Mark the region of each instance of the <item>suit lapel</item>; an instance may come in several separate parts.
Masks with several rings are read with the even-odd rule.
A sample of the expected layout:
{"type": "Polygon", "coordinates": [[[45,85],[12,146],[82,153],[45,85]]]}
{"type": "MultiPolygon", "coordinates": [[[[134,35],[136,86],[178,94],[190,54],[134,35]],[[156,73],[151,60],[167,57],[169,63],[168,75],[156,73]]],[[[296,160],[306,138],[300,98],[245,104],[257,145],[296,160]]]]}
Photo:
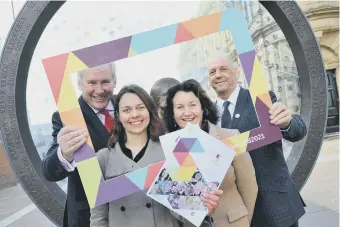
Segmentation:
{"type": "Polygon", "coordinates": [[[83,113],[83,115],[88,126],[89,124],[93,130],[98,136],[98,137],[103,139],[104,143],[107,143],[109,135],[103,124],[100,120],[97,115],[92,109],[84,100],[81,96],[78,100],[83,113]]]}
{"type": "Polygon", "coordinates": [[[249,95],[247,90],[241,87],[239,93],[236,104],[235,110],[233,116],[232,125],[231,123],[231,128],[235,129],[239,128],[239,125],[242,120],[242,113],[245,111],[246,107],[246,102],[249,95]]]}

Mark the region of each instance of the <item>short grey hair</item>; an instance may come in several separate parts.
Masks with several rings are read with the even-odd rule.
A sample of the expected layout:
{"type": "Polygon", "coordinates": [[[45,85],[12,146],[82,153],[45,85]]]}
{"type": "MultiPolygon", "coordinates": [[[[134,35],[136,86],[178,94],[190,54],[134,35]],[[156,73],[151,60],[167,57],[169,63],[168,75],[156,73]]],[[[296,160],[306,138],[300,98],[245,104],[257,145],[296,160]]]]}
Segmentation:
{"type": "Polygon", "coordinates": [[[114,62],[110,63],[109,63],[101,65],[91,68],[87,69],[77,72],[77,76],[78,80],[79,81],[83,79],[83,76],[86,71],[90,69],[93,69],[108,65],[109,66],[110,66],[112,74],[113,81],[116,81],[116,66],[114,62]]]}
{"type": "Polygon", "coordinates": [[[224,52],[220,51],[216,51],[211,55],[209,56],[208,61],[208,66],[210,66],[211,62],[214,60],[219,59],[223,59],[229,62],[234,66],[232,67],[238,67],[239,65],[237,61],[233,60],[232,59],[230,55],[224,52]]]}

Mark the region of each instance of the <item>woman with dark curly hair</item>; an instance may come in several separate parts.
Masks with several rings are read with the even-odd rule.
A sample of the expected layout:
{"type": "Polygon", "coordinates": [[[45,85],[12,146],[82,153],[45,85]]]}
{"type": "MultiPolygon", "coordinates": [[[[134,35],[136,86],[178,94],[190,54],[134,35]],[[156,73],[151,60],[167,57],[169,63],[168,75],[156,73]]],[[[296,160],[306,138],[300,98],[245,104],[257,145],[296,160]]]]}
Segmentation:
{"type": "MultiPolygon", "coordinates": [[[[251,222],[253,212],[257,195],[258,189],[256,181],[255,172],[251,159],[248,153],[244,153],[235,157],[225,177],[221,188],[224,193],[220,198],[219,207],[215,209],[212,215],[215,227],[249,227],[251,222]]],[[[169,132],[184,128],[188,122],[200,125],[201,129],[213,136],[221,140],[234,135],[239,134],[237,130],[217,128],[216,124],[218,121],[218,111],[216,106],[210,99],[207,94],[197,81],[193,80],[187,80],[178,85],[173,86],[168,90],[165,110],[163,119],[165,120],[166,126],[169,132]]]]}
{"type": "MultiPolygon", "coordinates": [[[[164,124],[160,119],[158,115],[156,105],[144,89],[136,85],[130,85],[122,88],[116,98],[115,107],[115,126],[110,136],[108,147],[97,152],[98,161],[105,179],[110,179],[164,160],[165,158],[162,148],[159,141],[159,136],[164,135],[164,124]]],[[[147,196],[145,190],[141,191],[103,205],[96,207],[91,210],[91,227],[114,227],[118,226],[131,227],[154,227],[158,226],[167,227],[183,227],[192,226],[169,211],[166,207],[158,203],[147,196]]],[[[204,202],[208,206],[211,204],[217,204],[219,195],[223,193],[219,190],[211,193],[206,193],[204,202]]],[[[207,218],[200,227],[209,227],[211,226],[207,218]]]]}

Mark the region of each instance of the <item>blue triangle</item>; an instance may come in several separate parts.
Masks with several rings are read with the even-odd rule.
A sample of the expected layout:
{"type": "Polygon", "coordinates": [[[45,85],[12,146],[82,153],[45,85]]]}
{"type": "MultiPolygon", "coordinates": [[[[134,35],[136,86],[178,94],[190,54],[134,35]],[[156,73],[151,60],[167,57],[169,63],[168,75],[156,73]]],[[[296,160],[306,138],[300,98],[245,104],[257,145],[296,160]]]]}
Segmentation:
{"type": "Polygon", "coordinates": [[[144,187],[147,175],[148,169],[149,168],[141,168],[141,169],[131,172],[125,174],[126,177],[130,180],[138,187],[142,190],[144,189],[144,187]]]}
{"type": "Polygon", "coordinates": [[[204,152],[204,150],[200,142],[198,141],[200,140],[196,140],[192,147],[191,146],[190,152],[204,152]]]}

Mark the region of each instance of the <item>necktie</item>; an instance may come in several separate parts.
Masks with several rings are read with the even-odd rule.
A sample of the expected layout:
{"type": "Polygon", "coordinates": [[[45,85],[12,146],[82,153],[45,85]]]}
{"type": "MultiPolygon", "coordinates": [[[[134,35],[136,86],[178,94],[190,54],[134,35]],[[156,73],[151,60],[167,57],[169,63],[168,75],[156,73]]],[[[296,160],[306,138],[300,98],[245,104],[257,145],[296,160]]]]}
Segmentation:
{"type": "Polygon", "coordinates": [[[99,112],[105,116],[105,123],[104,125],[107,131],[110,132],[114,125],[114,118],[112,117],[107,109],[103,110],[102,112],[99,112]]]}
{"type": "Polygon", "coordinates": [[[230,102],[229,101],[225,101],[223,104],[224,108],[223,115],[222,113],[221,126],[223,128],[230,128],[231,122],[231,115],[228,108],[230,104],[230,102]]]}

